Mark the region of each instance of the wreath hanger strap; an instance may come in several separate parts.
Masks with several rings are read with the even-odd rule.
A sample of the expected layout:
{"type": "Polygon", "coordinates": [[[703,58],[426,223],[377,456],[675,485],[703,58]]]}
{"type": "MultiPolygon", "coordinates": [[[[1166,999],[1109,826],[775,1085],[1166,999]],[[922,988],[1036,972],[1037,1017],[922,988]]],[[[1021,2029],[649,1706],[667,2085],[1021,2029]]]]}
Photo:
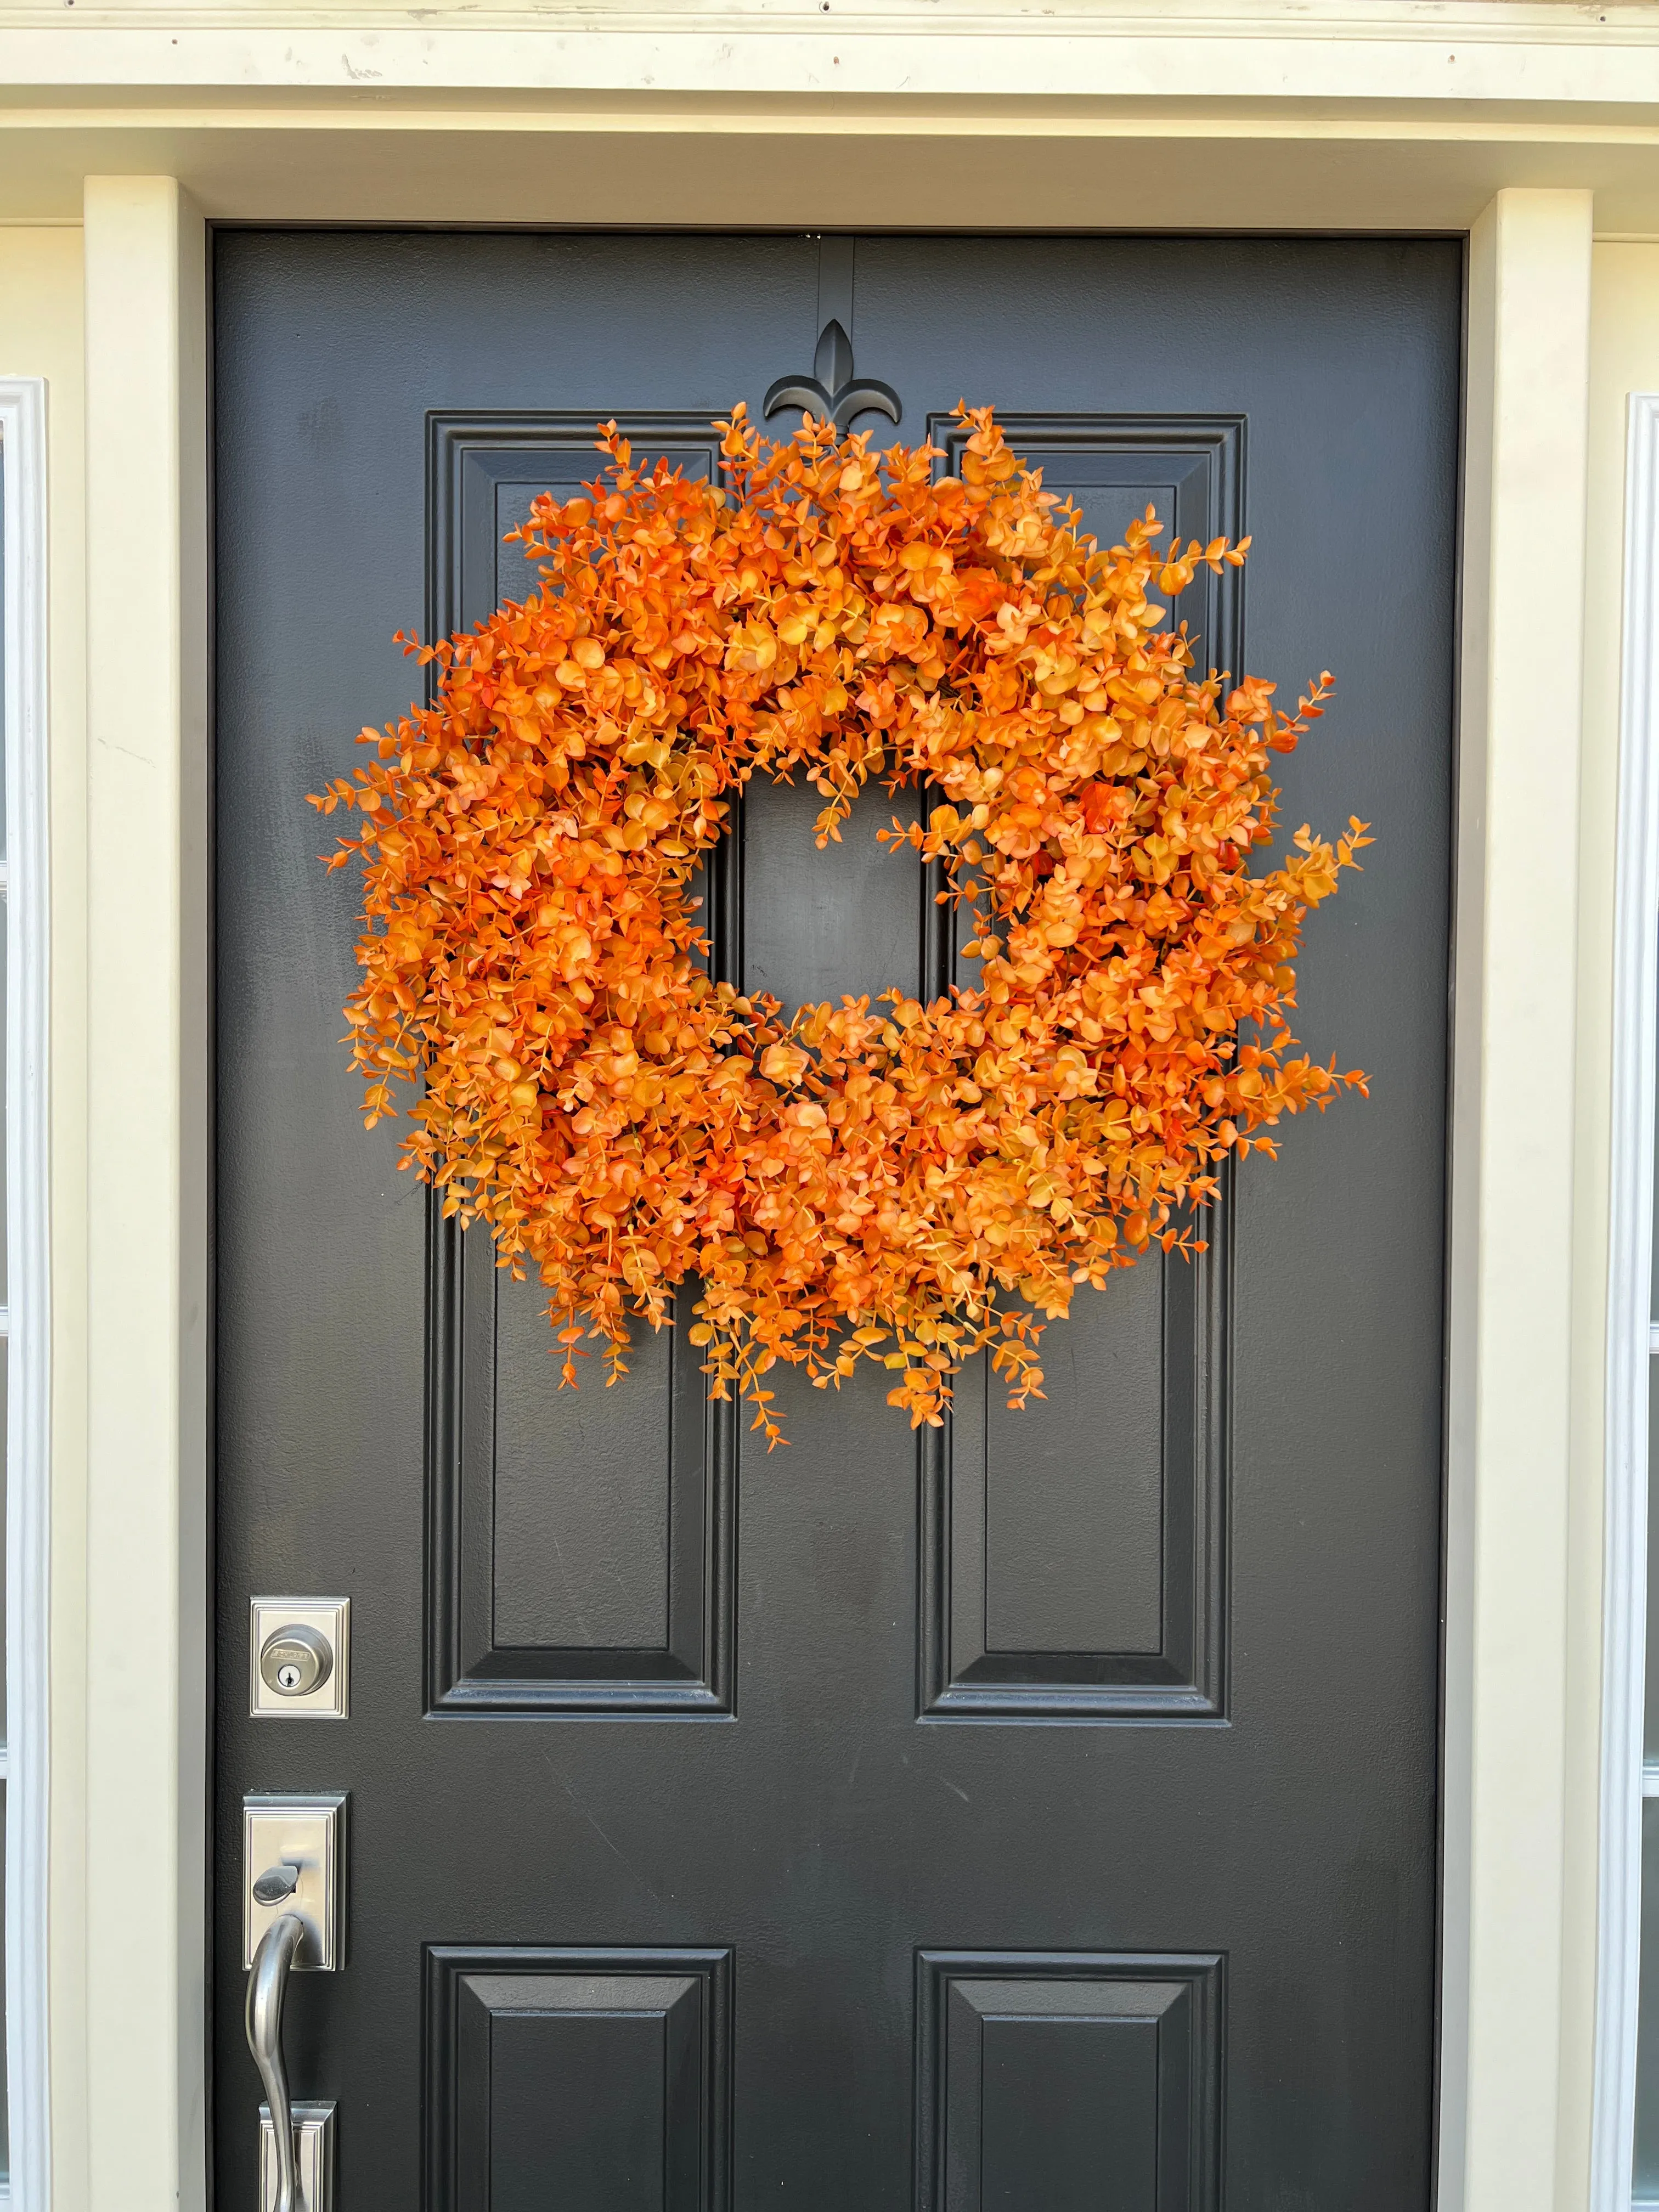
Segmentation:
{"type": "Polygon", "coordinates": [[[824,235],[819,240],[818,336],[812,375],[781,376],[769,388],[763,408],[767,420],[787,407],[798,407],[845,430],[860,411],[881,411],[896,424],[902,418],[902,404],[893,386],[874,379],[856,382],[852,339],[856,240],[848,236],[824,235]]]}

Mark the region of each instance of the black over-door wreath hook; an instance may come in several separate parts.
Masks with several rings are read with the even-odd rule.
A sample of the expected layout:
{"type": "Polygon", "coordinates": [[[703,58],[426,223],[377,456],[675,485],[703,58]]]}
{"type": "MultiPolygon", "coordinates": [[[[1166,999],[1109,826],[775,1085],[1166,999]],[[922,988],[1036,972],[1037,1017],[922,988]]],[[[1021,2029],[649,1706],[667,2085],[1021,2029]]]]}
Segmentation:
{"type": "Polygon", "coordinates": [[[880,410],[897,424],[902,413],[898,395],[890,385],[876,380],[854,380],[854,356],[849,332],[853,319],[854,263],[856,240],[849,237],[825,237],[820,240],[819,300],[820,331],[811,375],[787,375],[775,380],[766,394],[763,413],[769,418],[785,407],[798,406],[844,431],[856,415],[866,410],[880,410]]]}

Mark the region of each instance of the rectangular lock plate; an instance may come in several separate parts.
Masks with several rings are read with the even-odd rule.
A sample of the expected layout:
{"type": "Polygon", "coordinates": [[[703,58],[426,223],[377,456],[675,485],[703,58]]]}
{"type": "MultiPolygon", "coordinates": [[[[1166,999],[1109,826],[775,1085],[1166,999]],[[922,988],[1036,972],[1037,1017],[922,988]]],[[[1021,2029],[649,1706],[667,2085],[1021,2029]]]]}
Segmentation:
{"type": "MultiPolygon", "coordinates": [[[[302,2212],[333,2212],[334,2101],[295,2101],[291,2107],[302,2212]]],[[[275,2134],[268,2106],[260,2104],[259,2198],[261,2212],[276,2212],[278,2179],[275,2134]]]]}
{"type": "Polygon", "coordinates": [[[344,1718],[349,1717],[350,1601],[348,1598],[255,1597],[250,1601],[249,1705],[250,1717],[344,1718]],[[296,1693],[284,1691],[264,1679],[260,1659],[268,1642],[283,1630],[295,1627],[315,1632],[330,1657],[327,1676],[313,1688],[296,1693]]]}
{"type": "Polygon", "coordinates": [[[336,1793],[314,1796],[251,1796],[244,1800],[243,1888],[244,1970],[251,1969],[259,1941],[270,1924],[286,1911],[302,1921],[306,1932],[294,1958],[295,1970],[335,1971],[344,1961],[345,1794],[336,1793]],[[264,1872],[285,1864],[298,1868],[299,1880],[292,1893],[267,1905],[254,1899],[253,1885],[264,1872]]]}

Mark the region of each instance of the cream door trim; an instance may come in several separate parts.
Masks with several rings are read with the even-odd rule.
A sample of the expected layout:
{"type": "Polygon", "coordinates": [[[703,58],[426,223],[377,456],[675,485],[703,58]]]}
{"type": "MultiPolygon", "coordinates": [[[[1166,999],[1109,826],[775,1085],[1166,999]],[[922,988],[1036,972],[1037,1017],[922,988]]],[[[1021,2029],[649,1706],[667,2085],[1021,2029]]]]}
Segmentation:
{"type": "MultiPolygon", "coordinates": [[[[1504,190],[1475,214],[1471,258],[1452,1179],[1449,1607],[1440,2212],[1569,2212],[1588,2189],[1589,2033],[1579,2032],[1565,1956],[1574,1620],[1568,1601],[1574,1327],[1575,1036],[1578,973],[1575,792],[1580,744],[1591,197],[1583,189],[1504,190]]],[[[88,1955],[87,1986],[56,1996],[86,2009],[88,2063],[83,2112],[76,2083],[59,2085],[59,2135],[86,2144],[95,2212],[173,2212],[203,2204],[206,1571],[205,385],[202,225],[191,198],[171,176],[91,176],[87,184],[88,657],[91,669],[88,1955]],[[131,1653],[156,1617],[177,1620],[176,1641],[140,1679],[131,1653]],[[148,1855],[142,1900],[133,1893],[134,1839],[148,1855]]],[[[753,220],[753,167],[717,137],[725,221],[753,220]]],[[[216,187],[246,209],[258,130],[216,187]]],[[[843,220],[818,149],[820,221],[843,220]]],[[[435,143],[411,131],[399,154],[410,163],[435,143]]]]}
{"type": "Polygon", "coordinates": [[[1480,219],[1470,246],[1453,1059],[1443,1827],[1441,2208],[1478,2212],[1573,2203],[1556,2197],[1562,2059],[1571,1621],[1569,1618],[1578,903],[1577,854],[1593,204],[1589,193],[1504,191],[1480,219]]]}
{"type": "Polygon", "coordinates": [[[172,2212],[204,2203],[206,2080],[208,1472],[207,368],[204,226],[172,179],[93,177],[85,193],[88,939],[88,1286],[86,2145],[90,2203],[113,2212],[172,2212]]]}

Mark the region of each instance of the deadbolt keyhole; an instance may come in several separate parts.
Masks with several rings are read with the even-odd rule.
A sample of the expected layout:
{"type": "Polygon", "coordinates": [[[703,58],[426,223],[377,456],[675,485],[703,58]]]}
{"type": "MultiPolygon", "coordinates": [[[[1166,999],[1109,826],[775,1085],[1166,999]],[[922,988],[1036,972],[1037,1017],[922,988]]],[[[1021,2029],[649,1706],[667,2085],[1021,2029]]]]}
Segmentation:
{"type": "Polygon", "coordinates": [[[260,1675],[270,1690],[284,1697],[303,1697],[326,1683],[333,1667],[333,1653],[328,1639],[318,1630],[307,1625],[292,1624],[276,1630],[261,1646],[258,1661],[260,1675]]]}

